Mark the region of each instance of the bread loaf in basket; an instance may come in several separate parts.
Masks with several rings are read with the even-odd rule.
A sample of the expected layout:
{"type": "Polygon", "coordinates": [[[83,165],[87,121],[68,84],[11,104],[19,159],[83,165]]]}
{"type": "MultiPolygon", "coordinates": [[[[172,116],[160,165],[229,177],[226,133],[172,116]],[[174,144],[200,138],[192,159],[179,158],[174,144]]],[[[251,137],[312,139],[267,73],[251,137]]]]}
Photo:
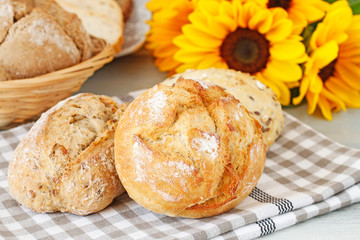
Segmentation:
{"type": "MultiPolygon", "coordinates": [[[[112,60],[115,52],[114,45],[99,37],[95,37],[83,26],[83,22],[76,14],[66,11],[54,0],[0,0],[0,11],[0,128],[2,129],[10,127],[35,117],[61,100],[67,98],[80,89],[83,83],[98,69],[112,60]]],[[[122,36],[118,36],[121,43],[122,36]]],[[[120,9],[118,14],[122,17],[120,9]]],[[[115,48],[119,48],[118,42],[115,48]]]]}

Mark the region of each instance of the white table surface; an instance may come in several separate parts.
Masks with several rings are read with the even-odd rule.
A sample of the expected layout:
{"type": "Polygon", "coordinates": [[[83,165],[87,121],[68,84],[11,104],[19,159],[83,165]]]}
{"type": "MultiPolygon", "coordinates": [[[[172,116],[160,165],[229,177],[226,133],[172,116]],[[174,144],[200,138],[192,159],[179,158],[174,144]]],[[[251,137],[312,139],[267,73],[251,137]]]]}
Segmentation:
{"type": "MultiPolygon", "coordinates": [[[[153,59],[147,50],[142,49],[131,55],[115,59],[112,63],[108,64],[103,68],[96,72],[93,77],[87,80],[79,92],[90,92],[98,94],[103,94],[111,96],[120,96],[132,91],[151,87],[160,82],[166,78],[166,73],[159,72],[153,63],[153,59]]],[[[286,229],[271,234],[267,236],[262,237],[262,239],[325,239],[329,240],[336,239],[346,240],[347,239],[360,239],[360,203],[358,203],[324,215],[316,217],[286,229]]],[[[333,121],[327,121],[322,118],[319,113],[312,115],[308,115],[306,111],[307,105],[302,105],[294,108],[285,108],[284,110],[312,127],[329,138],[349,147],[360,149],[360,109],[349,109],[345,112],[335,113],[333,121]]]]}

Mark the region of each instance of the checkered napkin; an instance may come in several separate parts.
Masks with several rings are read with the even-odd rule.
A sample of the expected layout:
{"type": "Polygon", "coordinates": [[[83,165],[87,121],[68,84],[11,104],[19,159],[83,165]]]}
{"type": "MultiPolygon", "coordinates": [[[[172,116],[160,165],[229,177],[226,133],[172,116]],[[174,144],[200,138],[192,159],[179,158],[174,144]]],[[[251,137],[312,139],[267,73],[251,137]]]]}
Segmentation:
{"type": "MultiPolygon", "coordinates": [[[[78,216],[66,213],[39,214],[19,205],[9,194],[7,182],[7,168],[13,151],[21,139],[26,135],[32,124],[23,125],[0,133],[0,238],[9,239],[43,239],[47,238],[64,239],[68,238],[77,239],[111,239],[115,238],[128,239],[205,239],[209,238],[222,239],[236,238],[241,239],[249,239],[259,237],[290,226],[305,220],[360,201],[360,150],[351,149],[335,143],[289,115],[285,113],[285,127],[281,136],[267,153],[267,159],[264,172],[258,184],[248,197],[236,207],[228,212],[214,217],[199,219],[174,218],[149,212],[130,199],[127,194],[123,194],[115,200],[109,207],[98,213],[87,216],[78,216]]],[[[121,101],[131,101],[141,92],[136,92],[117,100],[121,101]]]]}

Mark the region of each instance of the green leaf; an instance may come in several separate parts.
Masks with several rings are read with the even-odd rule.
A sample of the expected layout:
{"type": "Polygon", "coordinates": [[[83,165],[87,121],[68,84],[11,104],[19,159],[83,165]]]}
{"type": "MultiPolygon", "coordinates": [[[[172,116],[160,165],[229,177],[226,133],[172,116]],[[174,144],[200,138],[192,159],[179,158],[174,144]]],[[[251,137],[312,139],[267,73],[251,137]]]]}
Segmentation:
{"type": "Polygon", "coordinates": [[[307,53],[310,53],[311,49],[309,47],[310,40],[313,33],[316,29],[317,25],[322,21],[318,21],[311,24],[310,24],[306,27],[304,29],[301,35],[302,35],[303,39],[303,42],[305,46],[307,53]]]}
{"type": "Polygon", "coordinates": [[[352,8],[353,14],[360,14],[360,0],[348,0],[350,7],[352,8]]]}

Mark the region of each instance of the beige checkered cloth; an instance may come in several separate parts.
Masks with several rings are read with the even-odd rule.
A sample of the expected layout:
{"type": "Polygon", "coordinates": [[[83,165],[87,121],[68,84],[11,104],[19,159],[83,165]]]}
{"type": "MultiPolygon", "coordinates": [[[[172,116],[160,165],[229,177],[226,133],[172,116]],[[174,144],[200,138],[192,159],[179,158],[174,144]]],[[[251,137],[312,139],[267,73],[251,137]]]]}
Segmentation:
{"type": "MultiPolygon", "coordinates": [[[[267,155],[267,159],[264,172],[257,186],[247,198],[234,209],[218,216],[202,219],[192,219],[174,218],[149,212],[130,199],[127,194],[123,194],[104,210],[98,213],[87,216],[78,216],[66,213],[39,214],[19,205],[9,194],[7,182],[7,169],[12,153],[19,142],[26,134],[33,124],[27,124],[0,133],[0,238],[9,239],[110,239],[118,238],[125,239],[206,239],[210,238],[221,239],[249,239],[259,237],[290,226],[308,219],[360,201],[360,150],[350,149],[333,142],[289,115],[285,114],[285,128],[281,136],[271,148],[267,155]]],[[[140,92],[120,98],[120,101],[132,101],[140,92]]]]}

